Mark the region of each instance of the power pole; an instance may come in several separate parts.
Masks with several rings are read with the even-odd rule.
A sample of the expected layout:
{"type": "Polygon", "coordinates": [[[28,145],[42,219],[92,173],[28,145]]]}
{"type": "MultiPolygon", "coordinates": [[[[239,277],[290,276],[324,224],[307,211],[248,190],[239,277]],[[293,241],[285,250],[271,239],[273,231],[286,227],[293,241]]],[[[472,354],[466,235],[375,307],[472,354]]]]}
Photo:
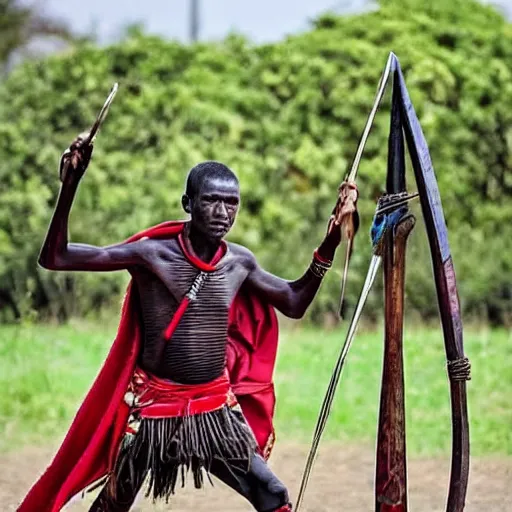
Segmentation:
{"type": "Polygon", "coordinates": [[[190,0],[190,38],[191,42],[196,42],[199,37],[200,12],[199,14],[200,8],[199,0],[190,0]]]}

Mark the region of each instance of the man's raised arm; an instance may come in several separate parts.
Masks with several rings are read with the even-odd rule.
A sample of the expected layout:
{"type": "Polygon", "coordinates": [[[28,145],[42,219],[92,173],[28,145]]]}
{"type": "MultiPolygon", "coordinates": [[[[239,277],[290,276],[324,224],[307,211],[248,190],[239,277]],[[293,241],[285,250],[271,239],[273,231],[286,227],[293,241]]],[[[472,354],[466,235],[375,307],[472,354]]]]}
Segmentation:
{"type": "Polygon", "coordinates": [[[68,220],[73,201],[80,181],[88,165],[92,152],[92,145],[83,144],[84,135],[77,138],[63,156],[60,165],[60,170],[62,185],[57,203],[38,261],[42,267],[52,270],[77,270],[108,271],[125,269],[133,266],[142,263],[141,242],[103,247],[99,247],[83,244],[68,243],[68,220]]]}

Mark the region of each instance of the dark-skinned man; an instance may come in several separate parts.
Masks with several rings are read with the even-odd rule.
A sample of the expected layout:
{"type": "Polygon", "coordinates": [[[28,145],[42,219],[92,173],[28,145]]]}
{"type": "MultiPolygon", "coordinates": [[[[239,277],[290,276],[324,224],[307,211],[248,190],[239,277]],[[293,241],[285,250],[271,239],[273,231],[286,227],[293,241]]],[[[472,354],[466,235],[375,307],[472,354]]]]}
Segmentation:
{"type": "Polygon", "coordinates": [[[246,375],[267,374],[273,370],[276,339],[273,315],[264,317],[271,326],[265,332],[262,319],[247,318],[275,308],[290,318],[302,317],[316,294],[341,240],[335,207],[327,232],[304,275],[295,281],[286,281],[263,270],[247,248],[223,241],[236,219],[240,203],[239,181],[233,172],[221,163],[210,161],[195,166],[189,173],[182,205],[190,221],[163,223],[114,246],[100,247],[68,242],[68,219],[78,185],[89,163],[93,147],[83,143],[84,137],[78,137],[61,158],[61,191],[38,261],[45,269],[67,271],[105,271],[128,270],[132,277],[115,343],[54,461],[20,506],[19,511],[55,512],[86,487],[103,487],[89,511],[100,512],[128,512],[146,479],[148,483],[147,493],[155,499],[170,499],[179,480],[184,484],[185,474],[192,471],[195,487],[201,487],[204,474],[212,474],[246,498],[258,512],[292,511],[287,490],[266,464],[274,430],[270,427],[274,396],[271,382],[233,385],[241,367],[249,368],[246,375]],[[260,339],[250,351],[228,352],[232,327],[239,332],[256,332],[260,339]]]}

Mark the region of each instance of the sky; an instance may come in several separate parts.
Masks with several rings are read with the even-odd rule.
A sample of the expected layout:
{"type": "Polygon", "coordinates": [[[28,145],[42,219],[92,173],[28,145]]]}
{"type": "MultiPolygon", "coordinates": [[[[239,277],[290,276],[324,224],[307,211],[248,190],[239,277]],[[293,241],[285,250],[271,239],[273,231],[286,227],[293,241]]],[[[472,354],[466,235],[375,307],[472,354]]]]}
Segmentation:
{"type": "MultiPolygon", "coordinates": [[[[200,40],[218,39],[222,38],[231,31],[242,33],[255,42],[265,42],[279,39],[288,34],[306,30],[309,26],[308,20],[327,10],[333,10],[339,12],[360,12],[372,3],[368,0],[199,0],[201,8],[200,33],[200,40]]],[[[185,41],[189,38],[189,0],[38,0],[37,2],[45,12],[68,22],[76,32],[85,32],[93,29],[101,42],[109,42],[115,40],[129,24],[142,22],[148,31],[185,41]]],[[[512,0],[493,0],[493,3],[500,6],[512,16],[512,0]]]]}
{"type": "MultiPolygon", "coordinates": [[[[264,42],[279,39],[287,34],[306,30],[309,26],[308,20],[327,10],[333,10],[343,12],[360,12],[365,4],[371,4],[366,0],[217,0],[199,0],[201,8],[200,39],[220,39],[231,31],[241,32],[255,42],[264,42]]],[[[185,41],[189,38],[189,0],[85,0],[39,0],[39,4],[45,12],[70,23],[72,28],[78,32],[85,32],[93,27],[100,41],[107,42],[116,39],[126,25],[137,22],[143,22],[148,31],[185,41]]]]}

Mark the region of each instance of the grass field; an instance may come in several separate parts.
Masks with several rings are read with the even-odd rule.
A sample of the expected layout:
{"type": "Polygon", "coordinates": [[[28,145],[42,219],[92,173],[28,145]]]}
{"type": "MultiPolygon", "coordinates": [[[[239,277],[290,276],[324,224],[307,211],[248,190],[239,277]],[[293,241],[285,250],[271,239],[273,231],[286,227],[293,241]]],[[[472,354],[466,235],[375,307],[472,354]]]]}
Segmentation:
{"type": "MultiPolygon", "coordinates": [[[[0,385],[3,392],[0,396],[0,451],[9,451],[24,445],[44,442],[62,436],[103,360],[116,328],[88,323],[78,323],[66,326],[37,325],[0,327],[0,385]]],[[[283,331],[276,374],[278,400],[276,424],[278,437],[283,440],[309,441],[332,369],[346,330],[328,331],[304,329],[283,331]]],[[[472,454],[476,455],[493,454],[512,454],[512,333],[501,330],[474,330],[465,333],[465,349],[472,363],[473,377],[468,386],[472,454]]],[[[414,329],[405,330],[405,365],[408,455],[445,455],[450,452],[451,438],[450,406],[441,330],[414,329]]],[[[350,442],[373,442],[376,431],[382,358],[382,332],[361,332],[357,335],[347,361],[326,433],[326,439],[350,442]]]]}

